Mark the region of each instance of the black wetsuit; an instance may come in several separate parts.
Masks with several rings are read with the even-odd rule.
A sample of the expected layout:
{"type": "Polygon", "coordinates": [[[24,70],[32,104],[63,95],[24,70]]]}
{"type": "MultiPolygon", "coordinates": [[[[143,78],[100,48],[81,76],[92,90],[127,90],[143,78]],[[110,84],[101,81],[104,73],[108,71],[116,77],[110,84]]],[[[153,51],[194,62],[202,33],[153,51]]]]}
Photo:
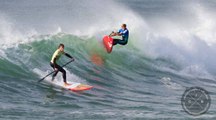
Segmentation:
{"type": "Polygon", "coordinates": [[[63,54],[70,58],[74,58],[73,57],[66,53],[62,52],[61,52],[58,50],[57,49],[53,55],[52,59],[50,63],[50,66],[55,70],[56,67],[57,69],[57,71],[53,74],[52,78],[53,77],[54,80],[54,77],[58,74],[59,70],[62,74],[63,76],[63,80],[66,84],[67,81],[66,80],[66,71],[60,66],[56,63],[56,59],[57,61],[61,56],[63,54]]]}
{"type": "Polygon", "coordinates": [[[126,45],[128,43],[129,33],[129,32],[127,28],[125,29],[120,29],[118,33],[122,35],[122,40],[120,39],[113,39],[113,45],[119,44],[122,45],[126,45]]]}

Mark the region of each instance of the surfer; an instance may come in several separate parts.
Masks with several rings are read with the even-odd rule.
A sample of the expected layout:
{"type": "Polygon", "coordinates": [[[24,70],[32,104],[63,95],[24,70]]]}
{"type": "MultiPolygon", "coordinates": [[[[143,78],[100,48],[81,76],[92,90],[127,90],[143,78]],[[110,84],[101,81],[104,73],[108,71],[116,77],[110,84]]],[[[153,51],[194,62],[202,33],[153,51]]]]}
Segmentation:
{"type": "Polygon", "coordinates": [[[52,77],[52,82],[59,71],[62,72],[63,79],[65,86],[69,85],[71,85],[67,83],[66,78],[66,71],[60,66],[55,62],[58,60],[60,60],[58,59],[62,56],[60,55],[65,55],[73,60],[75,59],[67,53],[65,52],[64,51],[64,44],[60,44],[58,47],[58,48],[54,53],[51,60],[50,64],[53,69],[55,70],[55,72],[52,77]]]}
{"type": "Polygon", "coordinates": [[[127,28],[126,24],[122,24],[121,29],[117,32],[113,32],[109,35],[112,36],[122,36],[122,39],[113,39],[113,45],[119,44],[122,45],[126,45],[128,42],[129,34],[129,30],[127,28]]]}

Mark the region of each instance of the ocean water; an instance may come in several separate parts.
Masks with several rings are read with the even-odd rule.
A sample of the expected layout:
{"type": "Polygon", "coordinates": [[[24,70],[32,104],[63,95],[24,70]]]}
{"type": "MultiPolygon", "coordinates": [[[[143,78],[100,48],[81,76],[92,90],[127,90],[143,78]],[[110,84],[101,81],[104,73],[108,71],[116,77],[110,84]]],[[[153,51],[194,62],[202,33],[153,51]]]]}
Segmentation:
{"type": "MultiPolygon", "coordinates": [[[[95,0],[88,1],[86,0],[39,0],[35,1],[31,0],[0,0],[0,93],[0,119],[5,120],[53,120],[92,119],[102,120],[106,119],[115,120],[127,119],[162,120],[192,120],[196,119],[201,120],[215,120],[216,106],[215,100],[216,86],[216,66],[215,62],[216,48],[216,26],[215,22],[216,18],[215,8],[216,4],[215,0],[111,0],[107,1],[95,0]],[[95,86],[92,90],[81,92],[72,92],[67,90],[61,89],[43,82],[39,83],[37,81],[53,70],[49,64],[49,62],[53,53],[61,42],[65,45],[65,51],[74,57],[75,61],[66,66],[67,76],[67,80],[73,82],[79,82],[95,86]],[[193,116],[186,113],[182,107],[181,102],[182,95],[187,88],[195,86],[201,87],[208,91],[211,98],[211,105],[208,111],[204,114],[197,116],[193,116]],[[130,32],[129,44],[125,46],[116,45],[113,49],[112,53],[108,54],[104,49],[102,42],[103,36],[119,29],[122,23],[126,23],[130,32]]],[[[62,57],[59,62],[60,66],[69,61],[68,57],[62,57]]],[[[57,80],[62,81],[60,72],[57,77],[57,80]]]]}

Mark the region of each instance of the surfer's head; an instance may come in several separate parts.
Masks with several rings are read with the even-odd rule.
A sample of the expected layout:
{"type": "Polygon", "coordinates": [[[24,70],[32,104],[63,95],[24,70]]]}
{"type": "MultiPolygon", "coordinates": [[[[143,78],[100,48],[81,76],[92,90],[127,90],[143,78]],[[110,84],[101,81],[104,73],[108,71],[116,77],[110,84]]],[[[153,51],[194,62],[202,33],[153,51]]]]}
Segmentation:
{"type": "Polygon", "coordinates": [[[121,28],[122,26],[122,29],[126,29],[127,24],[126,26],[126,24],[122,24],[121,28]]]}
{"type": "Polygon", "coordinates": [[[60,51],[64,51],[64,44],[60,43],[62,44],[59,44],[58,48],[60,51]]]}

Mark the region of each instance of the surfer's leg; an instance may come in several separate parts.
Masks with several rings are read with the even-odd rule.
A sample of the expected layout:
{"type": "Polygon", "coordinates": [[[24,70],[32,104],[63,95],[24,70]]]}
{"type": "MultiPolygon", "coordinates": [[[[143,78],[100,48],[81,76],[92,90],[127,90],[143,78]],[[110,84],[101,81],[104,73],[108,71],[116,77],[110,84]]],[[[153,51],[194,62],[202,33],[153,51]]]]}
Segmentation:
{"type": "Polygon", "coordinates": [[[113,45],[115,45],[119,43],[119,41],[122,41],[119,39],[113,39],[113,45]]]}
{"type": "MultiPolygon", "coordinates": [[[[59,70],[56,71],[55,72],[52,76],[52,81],[53,81],[55,77],[58,73],[59,70]]],[[[55,70],[54,65],[53,63],[50,63],[50,66],[55,70]]],[[[58,69],[58,68],[57,67],[57,69],[58,69]]]]}
{"type": "MultiPolygon", "coordinates": [[[[61,66],[57,65],[55,66],[58,70],[53,74],[52,79],[54,79],[54,78],[60,70],[61,73],[62,72],[63,79],[66,84],[66,72],[61,66]]],[[[54,66],[51,62],[50,64],[52,68],[53,67],[54,70],[54,66]]]]}
{"type": "Polygon", "coordinates": [[[58,70],[53,74],[53,78],[58,74],[58,70]]]}
{"type": "Polygon", "coordinates": [[[127,41],[125,40],[117,39],[113,39],[113,45],[119,44],[122,45],[126,45],[127,43],[127,41]]]}
{"type": "Polygon", "coordinates": [[[63,75],[63,79],[65,83],[67,83],[66,78],[66,72],[63,68],[63,73],[62,71],[63,75]]]}
{"type": "Polygon", "coordinates": [[[60,66],[58,66],[58,70],[61,72],[62,72],[63,79],[66,84],[66,71],[60,66]]]}
{"type": "Polygon", "coordinates": [[[127,43],[128,42],[124,40],[120,40],[119,42],[118,40],[118,44],[122,45],[126,45],[127,43]]]}

